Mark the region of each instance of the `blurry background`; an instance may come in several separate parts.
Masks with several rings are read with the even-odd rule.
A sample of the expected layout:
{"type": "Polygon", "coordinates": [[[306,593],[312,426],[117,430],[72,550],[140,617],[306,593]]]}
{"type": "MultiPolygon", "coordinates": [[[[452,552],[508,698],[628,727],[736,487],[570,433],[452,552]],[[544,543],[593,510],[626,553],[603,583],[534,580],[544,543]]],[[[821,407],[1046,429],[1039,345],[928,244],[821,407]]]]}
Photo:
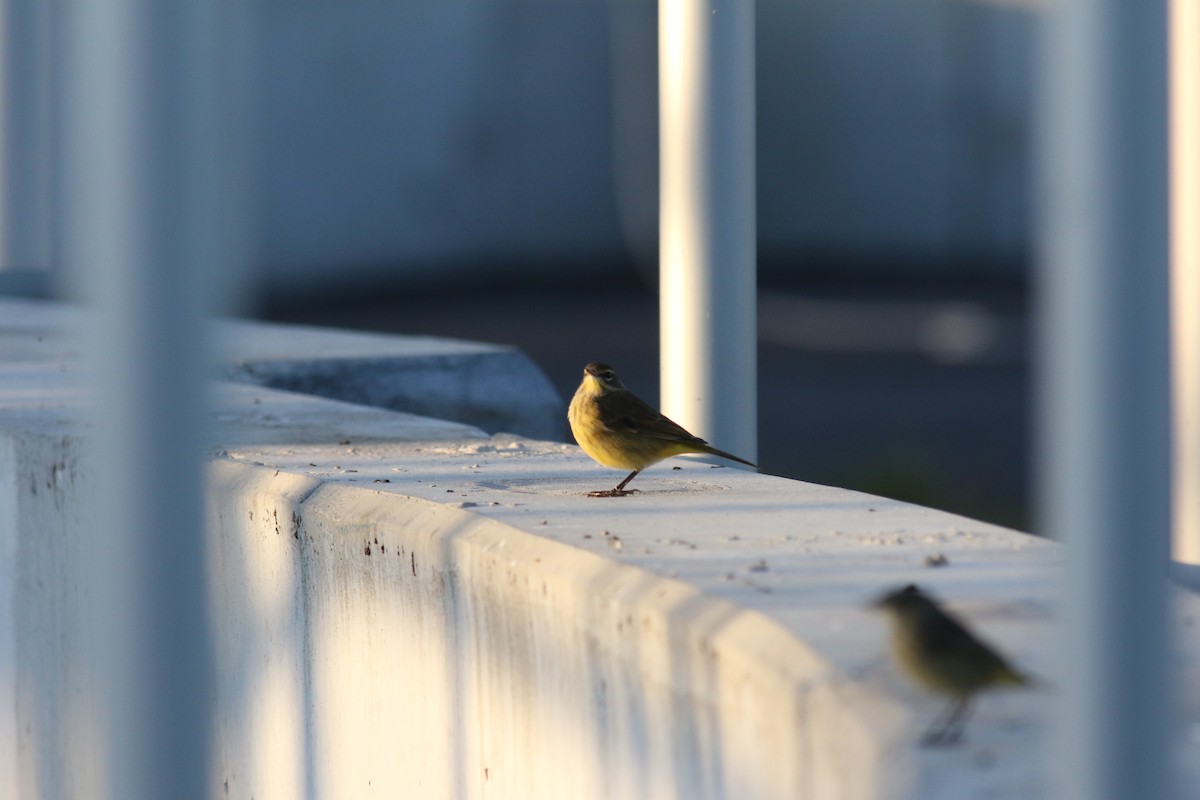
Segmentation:
{"type": "MultiPolygon", "coordinates": [[[[438,2],[258,0],[249,43],[252,102],[244,110],[250,141],[245,225],[254,240],[254,314],[272,320],[477,339],[518,345],[542,366],[564,397],[564,409],[587,360],[608,360],[646,400],[657,402],[657,4],[651,0],[453,0],[438,2]]],[[[1036,17],[1027,7],[965,0],[760,0],[757,4],[760,466],[767,472],[900,498],[1026,528],[1029,438],[1026,282],[1029,253],[1031,75],[1036,17]]],[[[52,157],[13,153],[22,135],[33,141],[52,111],[36,103],[8,138],[6,163],[35,199],[18,210],[35,224],[9,225],[0,289],[39,293],[34,268],[56,261],[52,245],[22,244],[27,256],[13,257],[14,231],[53,242],[53,224],[36,225],[52,204],[38,190],[52,157]]],[[[36,64],[9,47],[7,91],[33,91],[36,64]]]]}

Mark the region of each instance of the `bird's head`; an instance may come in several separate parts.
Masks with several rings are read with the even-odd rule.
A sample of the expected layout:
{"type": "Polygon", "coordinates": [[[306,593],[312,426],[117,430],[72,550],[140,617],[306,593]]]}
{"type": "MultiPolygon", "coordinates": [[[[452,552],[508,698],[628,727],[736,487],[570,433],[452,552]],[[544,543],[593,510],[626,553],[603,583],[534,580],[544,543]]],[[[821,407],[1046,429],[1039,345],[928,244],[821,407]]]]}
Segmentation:
{"type": "Polygon", "coordinates": [[[873,606],[899,616],[906,614],[919,613],[923,612],[936,604],[914,584],[909,584],[902,588],[886,593],[874,601],[873,606]]]}
{"type": "Polygon", "coordinates": [[[591,362],[584,367],[583,385],[590,394],[599,395],[614,391],[621,390],[625,388],[616,372],[609,365],[599,362],[591,362]]]}

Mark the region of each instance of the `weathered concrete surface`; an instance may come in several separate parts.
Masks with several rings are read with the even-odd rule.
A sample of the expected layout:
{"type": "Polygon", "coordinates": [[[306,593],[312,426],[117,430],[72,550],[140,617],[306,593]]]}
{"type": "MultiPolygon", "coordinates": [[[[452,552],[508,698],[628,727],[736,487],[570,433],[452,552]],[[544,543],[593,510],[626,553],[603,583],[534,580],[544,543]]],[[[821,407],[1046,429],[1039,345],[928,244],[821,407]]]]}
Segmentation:
{"type": "Polygon", "coordinates": [[[562,440],[565,432],[565,405],[541,370],[523,353],[511,347],[436,338],[387,336],[298,326],[228,321],[220,324],[217,337],[224,355],[221,373],[226,379],[350,402],[462,422],[492,432],[509,432],[534,438],[562,440]]]}
{"type": "MultiPolygon", "coordinates": [[[[1045,676],[1061,550],[1032,537],[931,510],[832,488],[675,459],[639,475],[640,494],[620,499],[587,499],[585,492],[620,479],[570,446],[487,433],[469,426],[246,385],[219,386],[207,488],[217,680],[216,748],[210,797],[631,798],[1051,798],[1044,771],[1054,690],[999,693],[981,699],[963,748],[931,752],[915,744],[941,705],[898,677],[885,654],[883,621],[863,606],[883,589],[915,579],[942,596],[1023,667],[1045,676]],[[925,566],[934,553],[946,557],[946,567],[925,566]]],[[[0,317],[0,777],[1,794],[18,798],[94,797],[104,753],[91,694],[87,632],[90,478],[76,467],[88,437],[71,349],[50,341],[61,320],[36,320],[0,317]]],[[[1200,677],[1199,604],[1181,597],[1181,669],[1200,677]]],[[[1185,736],[1178,761],[1195,775],[1200,746],[1185,736]]],[[[1200,698],[1193,687],[1180,703],[1198,729],[1200,698]]]]}
{"type": "MultiPolygon", "coordinates": [[[[389,795],[432,797],[894,797],[1033,796],[1041,786],[1035,755],[1043,741],[1038,696],[998,696],[983,704],[970,744],[981,763],[932,770],[913,740],[940,704],[930,703],[892,674],[882,650],[882,621],[862,607],[882,587],[913,579],[978,598],[967,610],[992,619],[986,628],[1024,663],[1034,663],[1051,624],[1045,598],[1055,551],[1038,540],[930,511],[836,490],[691,463],[647,473],[642,495],[615,500],[586,499],[583,492],[612,477],[567,446],[496,438],[428,444],[356,443],[343,445],[231,447],[213,467],[215,515],[223,544],[216,562],[230,606],[222,631],[241,622],[257,629],[232,637],[257,655],[223,653],[223,665],[257,665],[221,685],[268,687],[281,709],[308,709],[313,717],[284,728],[314,732],[311,741],[293,737],[280,758],[286,769],[236,783],[240,793],[260,795],[276,785],[304,786],[322,797],[358,796],[371,788],[389,795]],[[952,564],[935,572],[922,563],[935,550],[952,564]],[[253,601],[231,592],[237,586],[252,587],[253,601]],[[255,559],[235,545],[255,541],[255,559]]],[[[248,745],[228,735],[222,781],[238,775],[248,745]]],[[[224,701],[230,715],[246,705],[237,697],[224,701]]],[[[233,730],[260,729],[242,721],[233,730]]]]}
{"type": "MultiPolygon", "coordinates": [[[[523,353],[511,347],[475,342],[427,337],[387,336],[301,326],[224,320],[213,324],[218,354],[216,369],[221,379],[461,422],[492,432],[507,432],[534,438],[561,440],[565,434],[565,403],[539,368],[523,353]]],[[[6,363],[68,364],[77,361],[78,349],[67,334],[81,321],[79,309],[56,304],[0,297],[0,355],[6,363]]]]}

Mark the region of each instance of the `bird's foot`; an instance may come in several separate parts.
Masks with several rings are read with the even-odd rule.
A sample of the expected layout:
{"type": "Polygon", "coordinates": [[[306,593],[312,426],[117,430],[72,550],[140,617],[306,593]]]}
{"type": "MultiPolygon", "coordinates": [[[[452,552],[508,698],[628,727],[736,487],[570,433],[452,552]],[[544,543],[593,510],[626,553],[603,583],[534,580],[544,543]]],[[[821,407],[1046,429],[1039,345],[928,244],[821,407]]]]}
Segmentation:
{"type": "Polygon", "coordinates": [[[627,490],[617,489],[610,489],[612,490],[594,491],[590,492],[586,495],[589,497],[621,497],[640,492],[638,489],[627,490]]]}

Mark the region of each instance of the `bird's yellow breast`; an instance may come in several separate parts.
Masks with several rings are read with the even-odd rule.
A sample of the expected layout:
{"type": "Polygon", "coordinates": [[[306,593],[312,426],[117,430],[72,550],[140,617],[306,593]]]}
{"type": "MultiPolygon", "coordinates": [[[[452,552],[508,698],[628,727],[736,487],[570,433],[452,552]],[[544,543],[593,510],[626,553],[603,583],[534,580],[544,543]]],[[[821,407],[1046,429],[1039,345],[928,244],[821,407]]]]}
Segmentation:
{"type": "Polygon", "coordinates": [[[592,459],[605,466],[621,469],[639,469],[645,465],[631,455],[627,435],[623,437],[604,426],[597,404],[598,395],[587,391],[588,384],[597,382],[593,379],[582,383],[568,408],[568,418],[572,432],[578,444],[592,459]]]}
{"type": "Polygon", "coordinates": [[[585,453],[602,465],[617,469],[640,470],[670,456],[695,450],[683,444],[645,435],[641,432],[606,425],[600,407],[605,398],[605,390],[595,379],[589,378],[580,385],[568,409],[568,418],[574,437],[585,453]]]}

